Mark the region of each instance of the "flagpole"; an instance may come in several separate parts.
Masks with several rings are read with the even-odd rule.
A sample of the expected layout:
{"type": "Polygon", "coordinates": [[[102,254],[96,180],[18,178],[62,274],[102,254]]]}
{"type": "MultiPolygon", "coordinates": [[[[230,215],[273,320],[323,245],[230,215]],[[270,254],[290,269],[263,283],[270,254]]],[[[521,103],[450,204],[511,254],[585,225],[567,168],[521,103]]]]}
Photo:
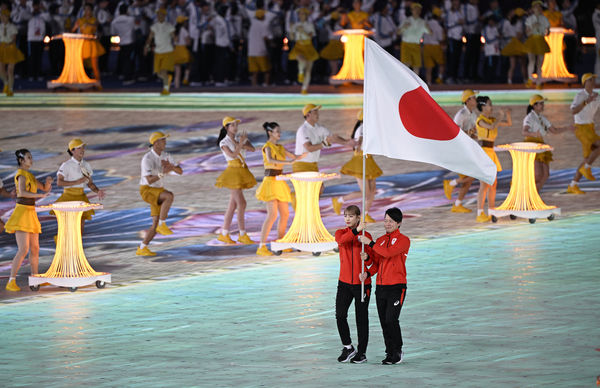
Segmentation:
{"type": "MultiPolygon", "coordinates": [[[[365,177],[365,165],[366,165],[364,152],[362,152],[362,169],[363,173],[362,180],[363,183],[362,188],[363,188],[362,193],[362,210],[363,208],[362,217],[363,228],[362,233],[364,237],[366,227],[365,218],[365,188],[366,190],[365,182],[366,178],[365,177]]],[[[361,280],[361,302],[364,302],[364,280],[361,280]]],[[[362,268],[361,273],[364,273],[365,267],[364,261],[361,256],[361,266],[362,268]]],[[[365,247],[362,242],[361,253],[364,253],[365,247]]],[[[364,136],[365,132],[363,127],[363,145],[364,143],[364,136]]],[[[362,143],[361,145],[361,152],[362,150],[362,143]]]]}

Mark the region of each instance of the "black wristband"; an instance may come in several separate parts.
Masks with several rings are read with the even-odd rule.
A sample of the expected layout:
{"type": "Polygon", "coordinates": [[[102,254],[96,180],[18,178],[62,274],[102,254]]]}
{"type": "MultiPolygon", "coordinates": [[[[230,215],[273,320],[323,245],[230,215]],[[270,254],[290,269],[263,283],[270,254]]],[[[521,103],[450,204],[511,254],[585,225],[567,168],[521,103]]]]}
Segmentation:
{"type": "Polygon", "coordinates": [[[372,249],[375,244],[374,240],[373,242],[372,240],[369,244],[369,248],[370,246],[372,249]]]}

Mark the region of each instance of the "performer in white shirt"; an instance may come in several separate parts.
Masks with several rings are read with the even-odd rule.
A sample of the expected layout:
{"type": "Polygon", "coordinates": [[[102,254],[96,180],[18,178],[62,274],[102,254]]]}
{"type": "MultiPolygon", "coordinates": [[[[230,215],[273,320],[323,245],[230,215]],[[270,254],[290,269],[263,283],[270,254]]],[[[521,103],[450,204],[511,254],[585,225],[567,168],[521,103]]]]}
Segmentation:
{"type": "Polygon", "coordinates": [[[596,180],[591,171],[591,165],[598,157],[600,153],[600,136],[595,132],[594,117],[600,106],[600,100],[597,92],[594,91],[596,75],[592,73],[587,73],[582,76],[582,84],[585,88],[576,95],[571,106],[571,111],[574,116],[575,126],[575,134],[582,145],[583,157],[583,161],[578,168],[573,180],[566,191],[573,194],[586,194],[579,188],[578,183],[582,176],[591,181],[596,180]]]}
{"type": "MultiPolygon", "coordinates": [[[[470,89],[463,90],[462,98],[463,106],[454,117],[454,122],[473,139],[477,141],[476,122],[480,112],[477,109],[477,92],[470,89]]],[[[474,179],[474,178],[459,173],[459,179],[445,180],[443,182],[445,196],[450,200],[453,190],[457,185],[461,185],[457,199],[451,208],[451,212],[464,213],[469,213],[473,211],[467,208],[462,205],[463,200],[467,193],[474,179]]]]}
{"type": "Polygon", "coordinates": [[[446,62],[442,48],[442,43],[445,43],[446,38],[441,19],[442,17],[442,9],[438,7],[433,7],[432,12],[432,17],[426,22],[431,32],[423,36],[423,60],[426,73],[426,80],[428,85],[432,85],[433,79],[432,77],[433,69],[437,64],[438,67],[438,75],[435,80],[435,83],[441,84],[444,76],[446,62]]]}
{"type": "MultiPolygon", "coordinates": [[[[86,186],[96,194],[101,201],[105,196],[105,191],[97,187],[92,180],[93,170],[91,166],[87,161],[83,160],[86,144],[80,138],[76,138],[69,141],[67,153],[72,157],[61,165],[57,173],[57,186],[65,188],[62,195],[55,202],[80,201],[91,203],[83,190],[86,186]]],[[[84,221],[91,220],[93,215],[95,214],[94,210],[88,210],[83,213],[81,220],[81,232],[83,235],[84,229],[84,221]]]]}
{"type": "Polygon", "coordinates": [[[525,23],[528,38],[524,44],[528,52],[528,79],[527,83],[528,87],[533,85],[533,79],[532,75],[535,69],[537,75],[536,82],[537,88],[540,89],[542,84],[541,75],[541,69],[545,53],[550,52],[550,49],[544,37],[549,33],[550,24],[547,18],[542,14],[542,1],[538,0],[534,0],[531,5],[532,13],[526,20],[525,23]]]}
{"type": "Polygon", "coordinates": [[[151,134],[149,140],[151,149],[143,157],[141,163],[140,195],[144,201],[150,204],[151,209],[152,225],[146,233],[144,240],[137,249],[136,255],[145,256],[152,256],[157,255],[147,247],[157,232],[163,235],[169,235],[173,233],[167,226],[166,221],[169,211],[174,199],[173,193],[164,189],[163,176],[172,172],[181,175],[183,172],[182,168],[174,161],[170,154],[164,151],[166,147],[166,139],[169,135],[158,131],[151,134]]]}
{"type": "MultiPolygon", "coordinates": [[[[524,141],[545,144],[544,137],[547,133],[558,133],[569,130],[573,130],[575,127],[554,127],[547,118],[543,115],[544,107],[544,103],[547,99],[538,94],[534,94],[530,99],[527,109],[527,115],[524,119],[522,132],[524,137],[524,141]]],[[[539,193],[549,176],[549,162],[553,160],[553,156],[551,151],[536,153],[534,166],[536,187],[539,193]]]]}
{"type": "Polygon", "coordinates": [[[412,15],[399,27],[399,32],[402,36],[401,51],[401,61],[412,69],[418,75],[422,65],[421,50],[420,43],[424,34],[430,34],[431,32],[424,19],[420,17],[422,8],[421,3],[413,2],[411,6],[412,15]]]}
{"type": "Polygon", "coordinates": [[[144,56],[146,56],[150,47],[151,42],[154,40],[155,45],[154,52],[154,71],[163,83],[163,88],[160,95],[170,95],[170,85],[173,77],[174,65],[174,48],[173,43],[175,39],[175,27],[166,21],[167,11],[163,8],[159,8],[156,12],[157,18],[157,22],[152,25],[144,49],[144,56]]]}

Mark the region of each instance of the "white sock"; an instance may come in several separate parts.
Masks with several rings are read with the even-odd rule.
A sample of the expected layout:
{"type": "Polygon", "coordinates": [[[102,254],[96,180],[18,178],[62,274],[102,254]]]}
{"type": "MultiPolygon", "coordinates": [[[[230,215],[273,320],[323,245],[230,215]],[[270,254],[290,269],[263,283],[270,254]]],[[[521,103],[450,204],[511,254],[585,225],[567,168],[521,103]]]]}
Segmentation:
{"type": "Polygon", "coordinates": [[[477,212],[477,216],[479,216],[483,213],[483,209],[478,209],[477,212]]]}
{"type": "Polygon", "coordinates": [[[221,233],[223,236],[227,236],[229,234],[229,230],[225,229],[223,229],[222,228],[221,233]]]}
{"type": "Polygon", "coordinates": [[[147,247],[147,245],[142,242],[140,245],[140,249],[143,249],[147,247]]]}
{"type": "Polygon", "coordinates": [[[462,201],[457,199],[455,202],[455,206],[457,206],[457,207],[461,205],[462,203],[462,201]]]}
{"type": "Polygon", "coordinates": [[[584,164],[584,168],[588,169],[586,168],[591,168],[591,166],[587,163],[584,164]]]}
{"type": "Polygon", "coordinates": [[[344,200],[342,196],[341,196],[339,197],[338,198],[338,202],[340,203],[344,203],[344,200]]]}
{"type": "Polygon", "coordinates": [[[452,186],[456,186],[457,184],[457,180],[455,179],[452,180],[448,183],[452,186]]]}
{"type": "Polygon", "coordinates": [[[265,246],[265,243],[260,242],[262,243],[259,244],[259,248],[263,248],[261,247],[265,246]]]}
{"type": "Polygon", "coordinates": [[[570,184],[568,185],[572,187],[577,186],[578,182],[574,180],[572,180],[570,184]]]}
{"type": "Polygon", "coordinates": [[[16,280],[16,278],[14,277],[9,277],[9,282],[10,282],[14,280],[16,280]]]}
{"type": "Polygon", "coordinates": [[[239,235],[242,236],[246,234],[246,231],[244,230],[240,230],[240,231],[239,235]]]}
{"type": "Polygon", "coordinates": [[[343,346],[347,349],[351,349],[353,347],[351,343],[350,345],[345,345],[343,346]]]}
{"type": "Polygon", "coordinates": [[[163,224],[165,224],[165,220],[159,220],[159,225],[158,223],[159,226],[163,224]]]}

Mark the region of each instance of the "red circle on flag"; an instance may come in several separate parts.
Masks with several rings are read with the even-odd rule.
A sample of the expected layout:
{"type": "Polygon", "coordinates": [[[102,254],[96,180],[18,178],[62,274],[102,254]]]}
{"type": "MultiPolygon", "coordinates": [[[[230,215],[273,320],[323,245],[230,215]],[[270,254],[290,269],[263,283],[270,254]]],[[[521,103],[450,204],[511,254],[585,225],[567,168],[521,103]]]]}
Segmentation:
{"type": "Polygon", "coordinates": [[[453,140],[458,134],[460,129],[448,115],[433,99],[422,87],[418,88],[405,93],[401,97],[399,103],[399,113],[402,123],[408,132],[414,136],[424,139],[443,141],[453,140]]]}

